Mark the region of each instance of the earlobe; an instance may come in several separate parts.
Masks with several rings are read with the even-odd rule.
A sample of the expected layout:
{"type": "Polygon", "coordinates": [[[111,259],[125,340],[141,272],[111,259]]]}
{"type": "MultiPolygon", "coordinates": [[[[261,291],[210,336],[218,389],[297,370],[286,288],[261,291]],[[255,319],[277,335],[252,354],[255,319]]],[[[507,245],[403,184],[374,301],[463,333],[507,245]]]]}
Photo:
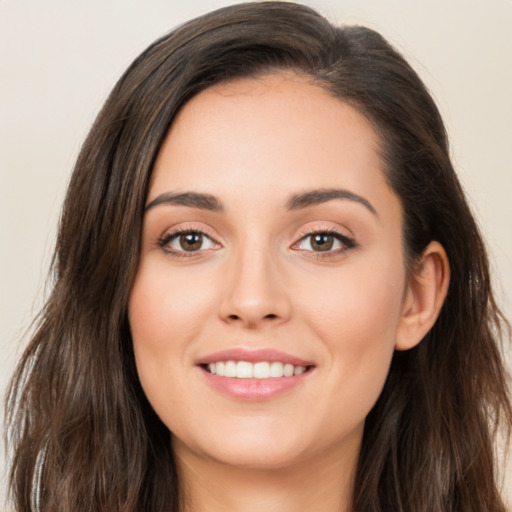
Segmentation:
{"type": "Polygon", "coordinates": [[[427,246],[409,279],[404,295],[401,316],[396,335],[395,348],[399,350],[407,350],[417,345],[433,326],[438,317],[447,294],[450,276],[449,262],[445,250],[439,242],[433,241],[427,246]]]}

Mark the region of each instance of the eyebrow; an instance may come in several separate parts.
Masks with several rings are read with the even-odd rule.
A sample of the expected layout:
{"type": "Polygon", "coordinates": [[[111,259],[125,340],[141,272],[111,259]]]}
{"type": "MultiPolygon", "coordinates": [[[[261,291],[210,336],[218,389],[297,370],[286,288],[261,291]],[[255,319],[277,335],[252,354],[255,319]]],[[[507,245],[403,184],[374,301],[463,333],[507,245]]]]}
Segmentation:
{"type": "Polygon", "coordinates": [[[164,193],[159,195],[148,204],[145,208],[145,212],[157,206],[164,204],[168,204],[184,206],[208,210],[218,212],[223,211],[223,207],[220,201],[215,197],[209,194],[198,193],[194,192],[174,193],[164,193]]]}
{"type": "Polygon", "coordinates": [[[290,210],[294,210],[301,209],[320,204],[336,199],[349,200],[360,204],[370,211],[373,215],[378,216],[377,211],[369,201],[363,197],[348,190],[335,188],[337,189],[317,189],[305,192],[291,197],[287,204],[287,208],[290,210]]]}
{"type": "MultiPolygon", "coordinates": [[[[315,189],[299,194],[293,195],[287,203],[287,210],[297,210],[324,203],[336,199],[349,200],[361,204],[373,214],[378,216],[377,212],[370,202],[366,199],[359,195],[344,189],[315,189]]],[[[148,204],[145,208],[145,212],[157,206],[164,204],[169,204],[202,209],[217,212],[221,212],[225,209],[222,204],[215,196],[208,194],[193,192],[176,193],[168,192],[159,195],[148,204]]]]}

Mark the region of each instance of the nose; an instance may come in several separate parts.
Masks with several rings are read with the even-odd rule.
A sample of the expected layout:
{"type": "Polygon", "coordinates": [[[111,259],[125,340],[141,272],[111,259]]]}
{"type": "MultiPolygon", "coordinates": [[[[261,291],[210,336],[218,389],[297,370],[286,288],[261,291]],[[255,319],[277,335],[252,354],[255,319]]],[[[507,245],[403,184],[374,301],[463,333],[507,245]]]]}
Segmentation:
{"type": "Polygon", "coordinates": [[[237,324],[246,328],[253,329],[261,328],[267,325],[276,325],[284,323],[289,319],[291,312],[291,304],[283,273],[269,251],[241,250],[238,255],[234,255],[228,263],[229,269],[224,277],[222,298],[220,302],[219,313],[222,320],[231,324],[237,324]]]}

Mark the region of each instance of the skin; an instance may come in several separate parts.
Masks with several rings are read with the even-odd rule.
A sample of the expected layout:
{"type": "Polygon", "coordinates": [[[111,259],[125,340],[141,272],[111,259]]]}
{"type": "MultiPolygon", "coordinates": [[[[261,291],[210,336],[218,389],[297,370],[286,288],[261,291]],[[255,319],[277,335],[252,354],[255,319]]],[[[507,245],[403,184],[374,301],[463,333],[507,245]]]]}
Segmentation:
{"type": "Polygon", "coordinates": [[[352,481],[360,447],[365,418],[381,392],[394,350],[409,348],[417,344],[435,321],[448,284],[448,266],[443,249],[435,242],[428,247],[414,277],[407,280],[402,247],[402,213],[399,199],[387,185],[377,151],[378,139],[370,123],[353,109],[304,77],[280,74],[216,85],[199,94],[186,104],[174,122],[157,158],[150,185],[144,222],[140,264],[131,295],[129,311],[137,369],[144,390],[155,411],[172,432],[172,442],[188,498],[185,510],[349,511],[352,481]],[[315,363],[300,384],[280,395],[261,401],[238,400],[212,389],[196,361],[203,356],[232,347],[251,349],[273,348],[315,363]],[[343,189],[364,199],[337,198],[290,210],[290,197],[310,190],[343,189]],[[224,206],[222,211],[165,202],[162,195],[186,192],[209,194],[224,206]],[[309,234],[331,232],[349,239],[351,243],[335,242],[331,251],[319,251],[309,234]],[[176,229],[206,233],[198,251],[184,250],[178,235],[172,238],[176,229]]]}

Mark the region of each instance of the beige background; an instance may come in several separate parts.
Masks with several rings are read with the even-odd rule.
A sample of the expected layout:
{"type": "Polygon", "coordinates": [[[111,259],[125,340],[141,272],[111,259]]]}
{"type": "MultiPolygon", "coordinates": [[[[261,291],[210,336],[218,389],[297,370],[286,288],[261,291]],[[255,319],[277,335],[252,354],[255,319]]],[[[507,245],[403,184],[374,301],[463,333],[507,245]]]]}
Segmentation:
{"type": "MultiPolygon", "coordinates": [[[[154,39],[188,18],[234,2],[218,0],[74,0],[0,0],[0,298],[0,390],[4,389],[25,340],[23,335],[41,304],[45,289],[45,278],[55,237],[55,228],[69,175],[81,142],[107,94],[123,70],[154,39]]],[[[512,0],[312,0],[307,2],[337,23],[361,23],[381,31],[406,55],[430,88],[442,111],[451,137],[454,161],[488,240],[495,272],[495,281],[506,316],[512,320],[512,177],[510,152],[512,148],[512,0]]],[[[0,459],[0,511],[4,501],[5,463],[0,459]]],[[[512,472],[509,468],[504,485],[512,502],[512,472]]]]}

